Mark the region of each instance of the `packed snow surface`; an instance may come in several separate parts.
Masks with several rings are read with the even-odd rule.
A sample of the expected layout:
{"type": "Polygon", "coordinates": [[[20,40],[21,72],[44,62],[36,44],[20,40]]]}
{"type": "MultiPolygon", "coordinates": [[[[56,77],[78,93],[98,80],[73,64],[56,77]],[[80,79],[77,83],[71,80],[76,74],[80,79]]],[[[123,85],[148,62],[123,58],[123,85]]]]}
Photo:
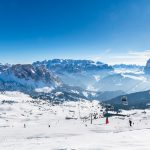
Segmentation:
{"type": "Polygon", "coordinates": [[[76,102],[66,102],[60,105],[52,105],[51,103],[41,100],[34,100],[27,95],[23,94],[19,92],[4,92],[0,94],[0,150],[65,150],[76,149],[91,150],[150,150],[150,145],[149,141],[150,137],[150,110],[141,110],[123,111],[122,114],[125,114],[131,117],[113,117],[109,118],[109,124],[105,125],[105,118],[102,117],[103,109],[96,100],[91,102],[83,100],[76,102]],[[91,125],[90,114],[98,113],[98,119],[93,120],[91,125]],[[129,128],[129,118],[134,122],[133,126],[129,128]]]}
{"type": "Polygon", "coordinates": [[[49,88],[51,87],[46,87],[42,88],[38,88],[34,90],[37,92],[39,92],[50,93],[54,88],[53,87],[49,88]]]}

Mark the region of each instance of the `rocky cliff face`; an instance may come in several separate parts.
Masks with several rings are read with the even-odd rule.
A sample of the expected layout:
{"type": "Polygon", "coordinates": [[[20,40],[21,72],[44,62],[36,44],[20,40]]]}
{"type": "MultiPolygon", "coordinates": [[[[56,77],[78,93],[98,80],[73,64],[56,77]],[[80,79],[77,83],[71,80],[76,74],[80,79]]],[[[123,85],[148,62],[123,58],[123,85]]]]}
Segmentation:
{"type": "Polygon", "coordinates": [[[10,64],[6,64],[4,65],[0,63],[0,73],[6,70],[10,67],[12,66],[10,64]]]}
{"type": "Polygon", "coordinates": [[[148,74],[150,73],[150,58],[147,62],[145,67],[144,70],[145,73],[148,74]]]}
{"type": "Polygon", "coordinates": [[[40,62],[38,61],[32,64],[35,66],[38,66],[43,65],[50,70],[51,70],[58,73],[64,72],[71,73],[90,72],[88,71],[99,71],[108,70],[112,71],[114,69],[110,66],[108,66],[108,65],[101,62],[96,62],[89,60],[78,60],[64,59],[66,60],[58,59],[54,59],[52,60],[44,61],[40,62]]]}
{"type": "Polygon", "coordinates": [[[10,89],[7,87],[11,87],[11,89],[18,89],[22,87],[24,87],[28,90],[29,89],[39,88],[46,87],[56,87],[60,85],[61,85],[61,83],[59,79],[51,72],[44,67],[41,66],[37,67],[30,64],[23,65],[19,64],[15,65],[5,68],[4,66],[0,68],[4,68],[6,69],[1,69],[0,78],[1,83],[3,88],[10,89]]]}
{"type": "Polygon", "coordinates": [[[38,62],[40,61],[33,63],[33,66],[43,66],[47,69],[51,71],[57,75],[61,80],[64,84],[71,86],[79,86],[84,89],[93,90],[98,90],[96,89],[95,89],[94,85],[97,81],[105,76],[109,75],[114,69],[110,66],[101,62],[96,62],[89,60],[80,60],[62,59],[55,59],[46,61],[38,62]]]}

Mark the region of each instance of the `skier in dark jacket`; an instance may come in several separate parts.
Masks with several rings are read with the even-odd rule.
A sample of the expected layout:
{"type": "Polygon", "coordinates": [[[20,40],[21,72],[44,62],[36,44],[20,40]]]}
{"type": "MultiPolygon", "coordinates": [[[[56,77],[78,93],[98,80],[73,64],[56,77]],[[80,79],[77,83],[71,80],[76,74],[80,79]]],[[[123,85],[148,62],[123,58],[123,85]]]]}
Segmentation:
{"type": "Polygon", "coordinates": [[[132,122],[130,118],[129,120],[129,122],[130,128],[132,126],[132,122]]]}

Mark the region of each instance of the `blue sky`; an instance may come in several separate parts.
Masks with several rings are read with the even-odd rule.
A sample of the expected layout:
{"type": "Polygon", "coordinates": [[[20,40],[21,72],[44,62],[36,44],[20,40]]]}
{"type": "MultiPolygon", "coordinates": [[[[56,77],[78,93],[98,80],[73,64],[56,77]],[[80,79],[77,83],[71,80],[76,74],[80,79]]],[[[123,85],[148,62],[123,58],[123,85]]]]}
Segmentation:
{"type": "Polygon", "coordinates": [[[46,59],[59,58],[88,59],[99,60],[110,64],[121,63],[145,64],[146,61],[150,56],[150,0],[0,0],[0,62],[5,63],[30,63],[37,60],[42,60],[46,59]]]}

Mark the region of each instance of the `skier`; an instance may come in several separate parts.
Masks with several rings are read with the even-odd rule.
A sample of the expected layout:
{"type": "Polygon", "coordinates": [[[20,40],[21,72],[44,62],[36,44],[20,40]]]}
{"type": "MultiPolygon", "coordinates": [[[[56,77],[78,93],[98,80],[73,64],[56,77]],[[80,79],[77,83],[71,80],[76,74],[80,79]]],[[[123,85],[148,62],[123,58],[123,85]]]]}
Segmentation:
{"type": "Polygon", "coordinates": [[[26,128],[26,124],[24,124],[24,128],[26,128]]]}
{"type": "Polygon", "coordinates": [[[129,122],[130,128],[132,126],[132,122],[130,118],[129,120],[129,122]]]}

